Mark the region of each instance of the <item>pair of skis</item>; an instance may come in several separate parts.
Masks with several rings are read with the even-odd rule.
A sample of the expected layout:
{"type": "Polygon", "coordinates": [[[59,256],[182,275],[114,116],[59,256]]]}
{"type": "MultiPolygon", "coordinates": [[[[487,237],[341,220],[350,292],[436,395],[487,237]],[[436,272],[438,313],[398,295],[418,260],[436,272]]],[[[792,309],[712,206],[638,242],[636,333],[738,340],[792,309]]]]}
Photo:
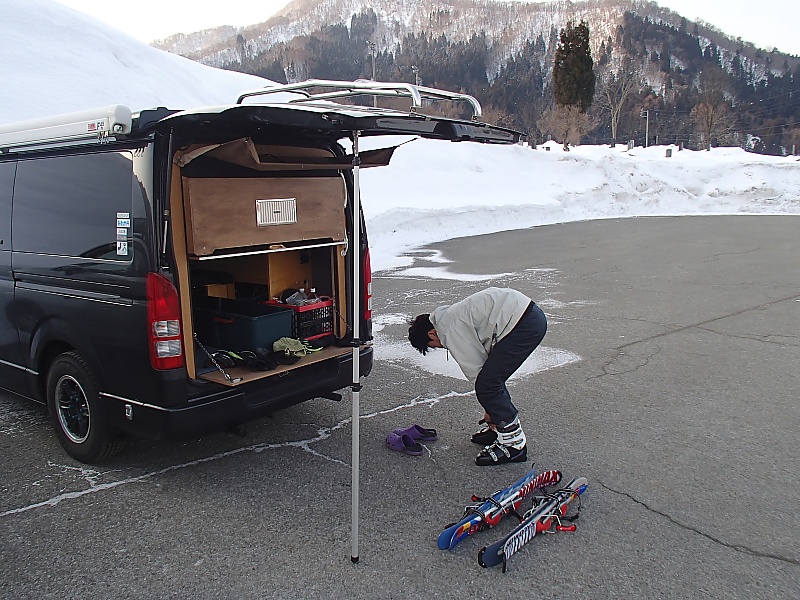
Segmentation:
{"type": "Polygon", "coordinates": [[[466,508],[464,516],[459,522],[449,526],[440,534],[437,543],[440,549],[451,549],[468,536],[498,524],[505,515],[512,514],[521,520],[513,531],[490,546],[482,548],[478,556],[478,563],[483,567],[490,567],[502,563],[505,573],[508,559],[538,533],[551,532],[555,524],[555,531],[575,531],[575,525],[563,525],[567,512],[568,506],[586,490],[588,483],[584,477],[573,479],[567,486],[541,496],[534,496],[533,506],[523,517],[517,511],[524,498],[545,487],[553,486],[561,482],[562,473],[556,470],[544,471],[537,476],[532,468],[525,476],[510,486],[486,498],[472,497],[473,501],[481,503],[466,508]]]}

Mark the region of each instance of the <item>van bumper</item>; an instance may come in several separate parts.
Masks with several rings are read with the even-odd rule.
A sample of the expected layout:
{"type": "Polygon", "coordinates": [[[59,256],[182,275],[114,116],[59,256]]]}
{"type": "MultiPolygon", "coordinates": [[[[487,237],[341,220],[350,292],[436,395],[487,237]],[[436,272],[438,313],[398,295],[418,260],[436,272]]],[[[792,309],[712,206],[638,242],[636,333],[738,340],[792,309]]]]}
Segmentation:
{"type": "MultiPolygon", "coordinates": [[[[206,384],[215,391],[193,398],[186,405],[171,407],[162,407],[118,398],[114,398],[110,407],[110,415],[114,423],[125,432],[137,436],[161,438],[179,438],[222,430],[233,425],[241,424],[276,411],[314,398],[325,397],[333,392],[352,385],[352,353],[319,364],[317,369],[312,365],[289,377],[263,379],[236,387],[228,387],[215,384],[206,384]]],[[[369,375],[373,364],[373,350],[371,346],[360,349],[360,371],[363,376],[369,375]]]]}

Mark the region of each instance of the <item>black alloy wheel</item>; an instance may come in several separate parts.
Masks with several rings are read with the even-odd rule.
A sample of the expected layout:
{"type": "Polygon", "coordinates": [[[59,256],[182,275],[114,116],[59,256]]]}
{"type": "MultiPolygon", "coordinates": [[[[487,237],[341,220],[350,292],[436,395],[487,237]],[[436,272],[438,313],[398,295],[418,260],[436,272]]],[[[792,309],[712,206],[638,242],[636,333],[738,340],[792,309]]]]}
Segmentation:
{"type": "Polygon", "coordinates": [[[104,419],[99,397],[99,390],[95,377],[80,355],[74,352],[67,352],[57,357],[51,365],[47,380],[47,402],[53,424],[60,443],[70,456],[81,462],[94,463],[116,454],[125,444],[121,434],[104,419]]]}

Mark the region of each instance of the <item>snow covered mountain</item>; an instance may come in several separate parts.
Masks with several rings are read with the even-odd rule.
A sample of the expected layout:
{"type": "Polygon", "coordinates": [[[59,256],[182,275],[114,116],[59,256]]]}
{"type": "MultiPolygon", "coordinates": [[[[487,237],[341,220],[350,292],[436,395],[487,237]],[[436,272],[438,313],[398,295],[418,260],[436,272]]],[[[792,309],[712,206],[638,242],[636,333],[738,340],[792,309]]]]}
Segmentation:
{"type": "Polygon", "coordinates": [[[209,29],[187,35],[180,34],[155,43],[155,47],[182,55],[213,66],[237,64],[243,43],[251,56],[267,50],[275,44],[318,31],[324,25],[349,24],[352,16],[370,8],[378,15],[378,27],[375,38],[379,50],[391,49],[410,33],[443,34],[453,42],[468,40],[475,33],[484,33],[498,45],[497,54],[500,60],[518,51],[527,40],[533,40],[540,34],[548,41],[554,27],[557,33],[569,20],[578,21],[583,19],[590,23],[593,39],[597,46],[613,32],[626,10],[676,25],[680,24],[681,16],[648,0],[590,0],[575,2],[564,0],[543,3],[499,2],[491,0],[330,0],[295,0],[267,21],[239,29],[227,27],[209,29]]]}
{"type": "MultiPolygon", "coordinates": [[[[444,35],[452,42],[465,41],[475,34],[484,34],[493,42],[497,68],[518,51],[528,41],[532,41],[541,35],[547,44],[569,21],[586,20],[590,26],[593,55],[597,55],[600,44],[614,34],[626,11],[651,20],[679,27],[684,20],[682,16],[649,0],[560,0],[536,3],[477,0],[295,0],[267,21],[240,28],[225,26],[188,34],[178,34],[154,43],[155,47],[187,57],[212,66],[234,66],[241,62],[242,52],[254,56],[266,51],[277,44],[317,32],[324,26],[339,24],[349,25],[353,16],[370,9],[378,16],[378,25],[374,39],[378,50],[391,50],[410,33],[444,35]]],[[[708,23],[698,22],[697,27],[700,35],[732,56],[739,51],[744,58],[755,58],[760,50],[745,40],[733,39],[708,23]]],[[[792,65],[797,58],[787,56],[792,65]]]]}
{"type": "Polygon", "coordinates": [[[800,139],[799,115],[791,101],[800,77],[800,58],[775,51],[767,53],[739,38],[733,39],[706,23],[689,23],[677,13],[646,0],[557,0],[545,3],[505,2],[482,0],[295,0],[271,20],[237,30],[231,37],[231,28],[210,30],[164,41],[159,47],[211,65],[293,83],[306,79],[352,79],[370,77],[368,44],[375,46],[371,69],[380,80],[421,81],[426,85],[473,93],[485,108],[488,121],[506,124],[541,140],[558,133],[542,125],[541,117],[553,100],[552,71],[559,34],[569,22],[586,21],[589,27],[591,52],[598,78],[609,83],[611,75],[622,71],[644,83],[623,108],[616,134],[599,101],[592,108],[598,124],[584,139],[595,142],[615,138],[620,131],[625,139],[638,139],[652,133],[654,138],[699,147],[708,141],[721,145],[741,145],[760,152],[778,154],[790,152],[800,139]],[[714,131],[704,130],[689,118],[692,110],[709,99],[730,118],[714,131]],[[657,129],[640,127],[643,108],[658,116],[657,129]],[[772,115],[759,109],[774,100],[772,115]]]}

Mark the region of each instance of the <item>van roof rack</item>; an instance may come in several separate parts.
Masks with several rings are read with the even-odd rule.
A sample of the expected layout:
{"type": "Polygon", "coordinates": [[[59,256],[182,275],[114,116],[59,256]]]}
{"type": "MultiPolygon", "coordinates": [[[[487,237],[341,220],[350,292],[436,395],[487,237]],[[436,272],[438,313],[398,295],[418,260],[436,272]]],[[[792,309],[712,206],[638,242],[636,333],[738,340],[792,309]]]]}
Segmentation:
{"type": "Polygon", "coordinates": [[[414,113],[422,106],[422,99],[437,100],[462,101],[471,104],[473,111],[472,121],[479,121],[482,114],[481,107],[477,99],[470,95],[451,92],[434,88],[424,87],[402,82],[380,82],[361,79],[354,81],[344,81],[312,79],[297,83],[272,86],[243,93],[237,100],[236,104],[242,104],[243,100],[249,97],[286,92],[295,92],[303,95],[301,97],[288,100],[287,103],[301,103],[364,95],[410,98],[412,103],[409,112],[414,113]],[[307,90],[315,88],[323,88],[331,91],[311,93],[307,90]]]}
{"type": "Polygon", "coordinates": [[[0,126],[0,154],[20,150],[47,147],[55,147],[83,142],[87,143],[94,142],[102,143],[116,139],[131,132],[133,117],[131,109],[123,105],[111,105],[109,106],[60,115],[41,118],[0,126]]]}
{"type": "MultiPolygon", "coordinates": [[[[46,150],[78,145],[99,144],[147,135],[154,125],[177,113],[191,114],[197,111],[178,111],[161,107],[133,113],[127,106],[117,104],[83,111],[0,125],[0,155],[26,151],[46,150]]],[[[453,135],[458,139],[479,139],[483,141],[499,141],[485,135],[486,131],[481,119],[482,113],[480,104],[473,96],[401,82],[378,82],[369,80],[343,81],[312,79],[297,83],[272,86],[242,93],[235,104],[241,106],[245,98],[286,93],[279,101],[253,105],[270,107],[307,104],[304,110],[314,112],[331,110],[326,101],[362,95],[411,99],[411,106],[407,113],[393,109],[332,104],[341,108],[358,108],[359,117],[400,115],[425,117],[417,111],[423,106],[423,100],[443,100],[469,103],[472,108],[472,121],[482,127],[477,136],[453,135]]],[[[202,113],[212,112],[216,114],[229,107],[202,108],[202,113]]],[[[390,123],[380,131],[392,130],[390,123]]]]}

